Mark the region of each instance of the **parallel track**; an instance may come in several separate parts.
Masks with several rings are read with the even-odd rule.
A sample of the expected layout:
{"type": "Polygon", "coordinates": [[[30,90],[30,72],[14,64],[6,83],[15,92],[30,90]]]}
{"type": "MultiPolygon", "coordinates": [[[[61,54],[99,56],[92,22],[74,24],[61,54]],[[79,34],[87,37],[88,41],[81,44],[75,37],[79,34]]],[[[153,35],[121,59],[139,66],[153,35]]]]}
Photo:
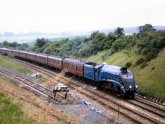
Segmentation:
{"type": "MultiPolygon", "coordinates": [[[[66,80],[61,82],[75,89],[83,94],[100,103],[110,109],[117,111],[119,110],[121,114],[138,123],[165,123],[164,115],[165,111],[164,112],[165,107],[156,104],[155,106],[149,106],[147,102],[142,100],[140,101],[144,101],[139,104],[139,100],[127,100],[129,101],[117,99],[114,97],[109,95],[108,97],[106,94],[105,94],[95,90],[88,88],[88,86],[74,81],[69,78],[66,77],[62,74],[58,74],[52,71],[46,69],[29,63],[24,61],[22,61],[18,60],[22,63],[31,68],[31,67],[35,70],[44,74],[52,78],[59,76],[61,77],[60,80],[66,80]],[[144,106],[145,103],[145,108],[144,106]]],[[[139,99],[138,95],[136,95],[136,99],[139,99]]],[[[151,103],[151,102],[152,101],[148,102],[151,103]]]]}
{"type": "MultiPolygon", "coordinates": [[[[36,83],[30,79],[26,78],[25,77],[15,73],[11,72],[11,70],[9,70],[9,71],[4,68],[0,68],[0,74],[3,75],[8,78],[13,80],[17,82],[19,82],[19,84],[22,84],[31,89],[34,91],[35,91],[46,97],[48,97],[52,99],[53,101],[54,99],[54,95],[51,89],[49,89],[37,83],[36,83]]],[[[51,115],[55,117],[56,117],[60,122],[62,118],[59,116],[55,114],[57,113],[50,113],[51,115]]],[[[75,120],[74,120],[70,118],[70,120],[69,121],[65,120],[62,120],[66,123],[73,123],[71,122],[75,123],[75,120]]],[[[62,98],[59,100],[64,100],[66,103],[66,99],[60,94],[55,94],[57,95],[62,98]]],[[[11,92],[8,93],[12,94],[11,92]]],[[[57,98],[56,101],[58,101],[57,98]]],[[[46,109],[45,111],[47,111],[46,109]]]]}

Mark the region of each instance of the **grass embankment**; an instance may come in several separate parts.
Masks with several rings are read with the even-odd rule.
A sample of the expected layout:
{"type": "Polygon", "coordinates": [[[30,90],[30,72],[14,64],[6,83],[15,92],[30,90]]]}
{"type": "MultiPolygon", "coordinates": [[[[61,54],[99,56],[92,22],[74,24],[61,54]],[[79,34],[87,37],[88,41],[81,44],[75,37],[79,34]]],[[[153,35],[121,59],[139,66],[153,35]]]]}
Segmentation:
{"type": "Polygon", "coordinates": [[[35,124],[35,122],[28,118],[26,114],[24,113],[23,112],[17,104],[16,106],[16,103],[7,97],[1,92],[0,93],[0,123],[3,124],[35,124]]]}
{"type": "Polygon", "coordinates": [[[104,51],[99,53],[98,55],[87,58],[88,61],[95,61],[93,62],[101,63],[105,62],[108,64],[110,64],[120,66],[126,66],[124,65],[128,62],[132,62],[132,67],[131,65],[130,70],[134,73],[136,82],[139,86],[139,88],[140,92],[148,96],[151,96],[159,98],[163,100],[165,100],[165,49],[163,49],[156,58],[147,63],[147,65],[143,68],[142,69],[141,65],[134,66],[136,61],[143,56],[139,55],[135,54],[132,50],[124,50],[116,53],[112,55],[108,55],[109,51],[104,51]]]}
{"type": "Polygon", "coordinates": [[[9,58],[10,57],[0,55],[0,66],[5,67],[16,70],[25,74],[31,73],[31,70],[26,68],[27,67],[22,66],[16,62],[9,58]]]}

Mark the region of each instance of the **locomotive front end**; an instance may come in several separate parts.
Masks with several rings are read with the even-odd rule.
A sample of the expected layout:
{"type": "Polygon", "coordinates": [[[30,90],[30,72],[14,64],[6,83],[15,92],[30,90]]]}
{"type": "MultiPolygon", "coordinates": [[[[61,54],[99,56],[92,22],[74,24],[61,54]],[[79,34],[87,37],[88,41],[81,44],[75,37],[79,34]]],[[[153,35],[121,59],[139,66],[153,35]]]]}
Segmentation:
{"type": "Polygon", "coordinates": [[[133,73],[126,68],[122,68],[120,69],[121,71],[120,75],[121,79],[121,82],[123,85],[126,91],[125,96],[128,98],[134,99],[134,95],[137,91],[138,93],[138,85],[135,84],[135,79],[133,73]]]}

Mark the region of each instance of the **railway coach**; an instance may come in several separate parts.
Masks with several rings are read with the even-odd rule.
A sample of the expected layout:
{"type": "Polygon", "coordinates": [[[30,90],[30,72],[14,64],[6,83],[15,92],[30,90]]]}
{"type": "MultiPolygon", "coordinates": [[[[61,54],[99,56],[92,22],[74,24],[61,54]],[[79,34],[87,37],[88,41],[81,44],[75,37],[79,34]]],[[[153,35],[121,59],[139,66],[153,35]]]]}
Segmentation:
{"type": "Polygon", "coordinates": [[[62,62],[63,58],[55,56],[48,56],[47,60],[48,66],[61,70],[63,69],[63,63],[62,62]]]}
{"type": "Polygon", "coordinates": [[[68,58],[64,58],[63,61],[63,69],[66,73],[67,72],[71,73],[80,77],[84,77],[84,65],[85,63],[75,59],[68,58]]]}
{"type": "Polygon", "coordinates": [[[10,56],[14,56],[15,58],[15,54],[17,50],[11,49],[7,49],[7,54],[10,56]]]}
{"type": "Polygon", "coordinates": [[[27,59],[27,52],[23,51],[16,50],[15,52],[15,56],[19,58],[24,59],[24,60],[27,59]]]}
{"type": "Polygon", "coordinates": [[[35,62],[37,62],[41,64],[46,65],[48,64],[48,56],[44,54],[37,53],[36,55],[35,53],[35,62]]]}
{"type": "Polygon", "coordinates": [[[32,52],[27,52],[27,60],[32,61],[30,62],[34,62],[36,59],[36,53],[32,52]]]}
{"type": "Polygon", "coordinates": [[[7,50],[9,49],[5,48],[0,48],[0,53],[3,55],[7,55],[7,50]]]}

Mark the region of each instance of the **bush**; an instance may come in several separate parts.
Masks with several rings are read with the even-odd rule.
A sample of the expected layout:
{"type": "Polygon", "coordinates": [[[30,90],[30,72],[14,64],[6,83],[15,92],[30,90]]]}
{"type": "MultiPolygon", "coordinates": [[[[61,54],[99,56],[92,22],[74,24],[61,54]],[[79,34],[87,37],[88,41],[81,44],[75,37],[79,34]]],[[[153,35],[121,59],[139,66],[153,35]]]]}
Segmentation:
{"type": "Polygon", "coordinates": [[[140,66],[141,69],[145,68],[145,67],[149,65],[145,62],[143,62],[140,66]]]}
{"type": "Polygon", "coordinates": [[[159,51],[165,47],[165,31],[160,31],[156,32],[144,32],[141,36],[139,40],[139,43],[137,45],[139,53],[145,55],[147,60],[148,61],[149,61],[154,58],[158,55],[159,51]]]}
{"type": "Polygon", "coordinates": [[[135,63],[135,65],[139,65],[144,62],[146,62],[146,59],[142,58],[138,59],[135,63]]]}
{"type": "Polygon", "coordinates": [[[123,39],[118,39],[115,41],[114,42],[112,45],[112,51],[115,52],[119,51],[120,50],[125,48],[126,47],[126,43],[125,45],[123,39]]]}
{"type": "Polygon", "coordinates": [[[155,66],[154,66],[150,69],[153,70],[155,69],[155,66]]]}
{"type": "Polygon", "coordinates": [[[132,66],[132,62],[128,62],[125,64],[125,68],[126,66],[128,68],[132,66]]]}

